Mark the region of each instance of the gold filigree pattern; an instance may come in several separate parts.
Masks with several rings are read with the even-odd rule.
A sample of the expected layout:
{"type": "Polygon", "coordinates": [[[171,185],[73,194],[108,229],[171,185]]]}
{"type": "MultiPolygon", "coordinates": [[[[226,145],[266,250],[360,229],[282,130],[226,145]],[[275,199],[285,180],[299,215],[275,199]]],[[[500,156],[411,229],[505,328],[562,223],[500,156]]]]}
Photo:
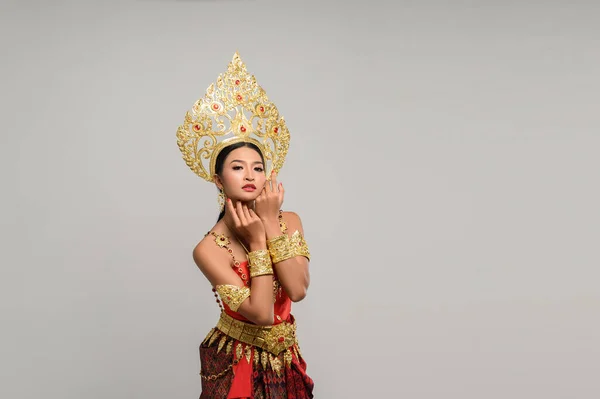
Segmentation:
{"type": "Polygon", "coordinates": [[[271,366],[271,367],[276,373],[279,377],[281,374],[282,367],[282,363],[279,358],[274,356],[271,354],[269,354],[269,362],[271,366]]]}
{"type": "MultiPolygon", "coordinates": [[[[235,355],[233,364],[237,364],[244,356],[248,362],[252,361],[255,367],[261,367],[266,371],[269,367],[276,372],[281,372],[283,367],[289,368],[293,362],[294,355],[298,359],[300,359],[299,348],[297,342],[278,354],[274,354],[257,346],[250,344],[246,344],[223,333],[215,328],[205,339],[206,342],[211,336],[217,337],[211,341],[215,342],[219,336],[220,338],[218,344],[217,353],[225,347],[226,354],[230,355],[235,348],[235,355]]],[[[203,376],[203,378],[210,379],[215,378],[214,376],[203,376]]],[[[221,372],[219,376],[224,375],[221,372]]]]}
{"type": "Polygon", "coordinates": [[[217,329],[230,337],[246,344],[251,345],[277,355],[289,347],[297,343],[296,334],[296,324],[283,321],[279,324],[268,326],[260,326],[247,323],[233,318],[223,311],[217,324],[217,329]]]}
{"type": "Polygon", "coordinates": [[[216,233],[212,233],[215,238],[215,242],[219,247],[223,248],[228,246],[229,244],[230,246],[230,241],[228,237],[222,234],[217,235],[216,233]]]}
{"type": "Polygon", "coordinates": [[[208,333],[202,342],[202,344],[206,343],[209,339],[217,330],[216,328],[212,328],[208,333]]]}
{"type": "Polygon", "coordinates": [[[284,356],[284,360],[286,367],[289,367],[291,365],[293,357],[292,352],[289,348],[287,349],[286,350],[284,356]]]}
{"type": "Polygon", "coordinates": [[[293,256],[303,256],[310,260],[310,255],[309,251],[308,246],[303,236],[298,229],[292,235],[289,242],[290,246],[290,250],[293,254],[293,256]]]}
{"type": "Polygon", "coordinates": [[[284,233],[285,234],[267,240],[267,246],[271,259],[274,264],[293,257],[293,255],[291,251],[289,239],[288,235],[284,233]]]}
{"type": "Polygon", "coordinates": [[[256,367],[259,365],[260,357],[259,349],[258,351],[255,347],[254,351],[254,355],[253,360],[255,368],[256,367]]]}
{"type": "Polygon", "coordinates": [[[280,114],[276,106],[268,98],[264,89],[258,85],[255,77],[247,72],[246,66],[236,51],[226,71],[218,76],[217,81],[209,86],[204,97],[199,99],[186,114],[183,123],[178,129],[176,134],[178,146],[188,167],[200,177],[210,182],[214,182],[215,164],[218,153],[226,146],[239,142],[250,142],[258,146],[262,152],[266,163],[265,167],[266,175],[270,177],[272,169],[277,173],[284,163],[289,147],[290,135],[284,119],[280,114]]]}
{"type": "Polygon", "coordinates": [[[252,353],[252,346],[246,346],[245,354],[246,360],[249,364],[251,359],[252,353]]]}
{"type": "Polygon", "coordinates": [[[221,333],[218,331],[216,331],[211,337],[209,341],[208,346],[211,346],[213,343],[218,337],[221,333]]]}
{"type": "Polygon", "coordinates": [[[282,323],[272,326],[271,331],[266,335],[264,339],[266,346],[270,352],[277,354],[289,347],[295,344],[296,340],[295,331],[295,325],[287,323],[282,323]]]}
{"type": "Polygon", "coordinates": [[[227,340],[227,336],[225,335],[222,336],[217,349],[217,353],[219,353],[221,349],[222,349],[224,345],[227,340]]]}
{"type": "Polygon", "coordinates": [[[223,302],[229,306],[232,311],[237,311],[246,298],[250,297],[250,288],[246,287],[239,287],[234,285],[228,284],[218,285],[215,287],[217,291],[223,302]]]}
{"type": "Polygon", "coordinates": [[[264,275],[273,275],[272,263],[270,255],[268,250],[256,250],[248,253],[250,272],[251,277],[256,277],[264,275]]]}
{"type": "Polygon", "coordinates": [[[264,370],[268,369],[267,368],[268,360],[268,354],[266,351],[262,351],[261,356],[261,363],[264,370]]]}
{"type": "Polygon", "coordinates": [[[301,357],[298,350],[298,345],[296,345],[298,344],[294,345],[292,349],[294,353],[298,359],[301,357]]]}
{"type": "Polygon", "coordinates": [[[237,360],[241,359],[243,352],[243,345],[240,343],[239,342],[236,346],[235,351],[235,357],[237,360]]]}

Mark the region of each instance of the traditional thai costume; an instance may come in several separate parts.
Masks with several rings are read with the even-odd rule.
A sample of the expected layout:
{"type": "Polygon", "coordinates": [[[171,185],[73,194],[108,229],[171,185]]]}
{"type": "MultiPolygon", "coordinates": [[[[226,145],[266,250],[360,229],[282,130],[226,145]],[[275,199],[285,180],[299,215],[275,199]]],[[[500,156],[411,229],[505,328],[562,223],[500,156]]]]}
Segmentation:
{"type": "MultiPolygon", "coordinates": [[[[229,245],[229,238],[211,231],[215,244],[231,254],[231,266],[243,282],[245,287],[223,284],[213,288],[221,313],[216,325],[208,334],[200,346],[200,354],[202,390],[200,399],[260,398],[265,399],[304,399],[313,398],[313,381],[306,373],[306,363],[301,354],[296,335],[296,321],[291,312],[292,302],[278,280],[277,273],[273,269],[273,294],[274,320],[271,326],[260,326],[252,323],[237,311],[242,302],[250,296],[252,279],[249,260],[237,261],[229,245]]],[[[239,142],[249,142],[255,144],[261,151],[266,163],[267,177],[272,169],[278,171],[282,166],[288,151],[290,135],[283,118],[252,75],[248,74],[245,66],[236,52],[226,71],[208,88],[205,96],[196,102],[177,131],[177,142],[186,163],[196,174],[209,182],[213,181],[216,157],[224,147],[239,142]]],[[[299,231],[287,236],[287,226],[280,211],[281,245],[274,243],[271,252],[274,264],[281,259],[297,256],[310,257],[306,242],[299,231]]]]}

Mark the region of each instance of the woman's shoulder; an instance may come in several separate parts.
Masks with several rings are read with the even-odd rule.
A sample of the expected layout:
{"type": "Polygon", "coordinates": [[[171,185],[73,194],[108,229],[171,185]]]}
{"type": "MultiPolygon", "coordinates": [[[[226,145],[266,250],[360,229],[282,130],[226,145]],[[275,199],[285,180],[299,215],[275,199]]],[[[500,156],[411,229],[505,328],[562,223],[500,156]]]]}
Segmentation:
{"type": "Polygon", "coordinates": [[[303,232],[302,222],[300,216],[296,212],[287,210],[286,212],[282,210],[281,213],[282,219],[286,226],[288,233],[292,233],[298,230],[301,232],[303,232]]]}
{"type": "Polygon", "coordinates": [[[193,257],[197,265],[201,267],[205,260],[205,259],[214,257],[215,255],[220,257],[224,251],[219,251],[220,248],[217,242],[220,235],[219,230],[219,226],[217,223],[212,229],[207,232],[204,236],[193,249],[193,257]]]}
{"type": "Polygon", "coordinates": [[[288,210],[281,210],[282,217],[285,218],[295,219],[299,220],[300,218],[300,217],[296,212],[288,210]]]}

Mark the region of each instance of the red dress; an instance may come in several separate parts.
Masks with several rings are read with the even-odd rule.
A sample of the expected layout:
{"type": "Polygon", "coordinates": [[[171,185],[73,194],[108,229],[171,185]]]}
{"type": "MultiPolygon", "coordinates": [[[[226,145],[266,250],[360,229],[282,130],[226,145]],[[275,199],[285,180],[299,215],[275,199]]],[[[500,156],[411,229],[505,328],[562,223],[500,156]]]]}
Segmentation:
{"type": "MultiPolygon", "coordinates": [[[[236,398],[267,399],[308,399],[313,397],[314,382],[306,373],[307,366],[301,354],[297,341],[276,356],[256,346],[246,344],[229,336],[215,327],[209,333],[200,346],[200,353],[202,384],[200,399],[232,399],[236,398]]],[[[280,284],[275,273],[273,277],[274,311],[273,325],[296,322],[290,310],[292,302],[280,284]]],[[[250,286],[248,261],[238,263],[234,270],[250,286]]],[[[227,304],[223,302],[223,312],[235,320],[251,324],[243,315],[230,309],[227,304]]]]}

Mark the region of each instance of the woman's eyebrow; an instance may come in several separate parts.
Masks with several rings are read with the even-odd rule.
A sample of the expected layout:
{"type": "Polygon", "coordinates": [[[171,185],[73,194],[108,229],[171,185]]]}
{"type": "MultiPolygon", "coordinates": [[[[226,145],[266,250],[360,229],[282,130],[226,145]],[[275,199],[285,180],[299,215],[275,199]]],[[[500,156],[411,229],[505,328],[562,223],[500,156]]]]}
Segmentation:
{"type": "MultiPolygon", "coordinates": [[[[238,160],[233,160],[229,163],[238,162],[243,163],[247,163],[246,161],[238,160]]],[[[263,164],[263,162],[261,161],[254,161],[253,164],[263,164]]]]}

